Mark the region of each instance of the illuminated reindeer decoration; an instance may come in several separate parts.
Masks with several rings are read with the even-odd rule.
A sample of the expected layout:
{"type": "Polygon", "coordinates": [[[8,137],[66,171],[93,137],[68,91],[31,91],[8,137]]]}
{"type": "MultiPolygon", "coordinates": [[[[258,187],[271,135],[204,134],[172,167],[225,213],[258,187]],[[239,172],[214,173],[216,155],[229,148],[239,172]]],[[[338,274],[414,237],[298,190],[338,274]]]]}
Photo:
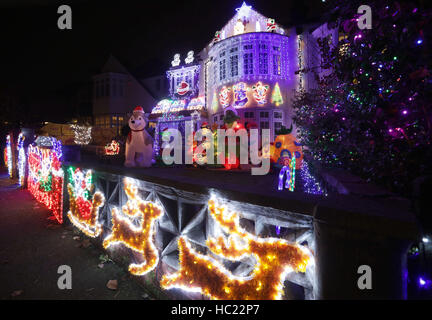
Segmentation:
{"type": "Polygon", "coordinates": [[[208,204],[211,215],[224,231],[230,234],[227,245],[222,236],[207,240],[207,245],[212,252],[228,259],[237,261],[247,256],[253,255],[257,262],[251,275],[244,277],[235,276],[211,257],[200,254],[191,248],[185,238],[181,237],[178,242],[180,254],[180,269],[175,273],[161,278],[161,286],[166,289],[173,288],[179,288],[196,292],[200,292],[213,299],[258,300],[282,299],[283,282],[288,272],[292,271],[299,272],[305,272],[310,256],[304,249],[283,239],[271,238],[259,238],[249,233],[240,227],[238,214],[226,212],[224,207],[216,205],[215,200],[209,200],[208,204]]]}
{"type": "Polygon", "coordinates": [[[131,180],[125,179],[124,183],[125,187],[125,191],[128,198],[126,205],[122,207],[122,211],[126,217],[123,217],[116,207],[112,209],[112,232],[103,242],[104,249],[116,243],[121,243],[133,250],[143,255],[144,261],[140,264],[129,264],[129,271],[135,275],[143,275],[151,271],[157,266],[159,259],[157,250],[153,242],[153,235],[154,223],[163,213],[162,208],[151,202],[142,200],[138,195],[138,188],[131,180]],[[137,228],[131,221],[139,217],[140,224],[137,228]]]}

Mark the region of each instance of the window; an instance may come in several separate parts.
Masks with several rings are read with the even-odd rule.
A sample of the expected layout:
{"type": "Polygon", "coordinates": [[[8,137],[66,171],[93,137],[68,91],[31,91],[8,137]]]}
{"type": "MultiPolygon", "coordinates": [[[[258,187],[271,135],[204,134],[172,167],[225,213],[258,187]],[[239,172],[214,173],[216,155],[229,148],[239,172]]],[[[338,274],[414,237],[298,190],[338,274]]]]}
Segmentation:
{"type": "Polygon", "coordinates": [[[243,55],[244,61],[243,60],[244,67],[244,74],[247,75],[252,75],[253,73],[253,53],[246,53],[243,55]]]}
{"type": "Polygon", "coordinates": [[[277,119],[282,119],[282,112],[274,112],[274,118],[277,119]]]}
{"type": "Polygon", "coordinates": [[[281,66],[280,55],[273,55],[273,74],[276,75],[281,75],[281,66]]]}
{"type": "Polygon", "coordinates": [[[237,76],[238,74],[238,55],[234,55],[230,57],[231,73],[231,77],[237,76]]]}
{"type": "Polygon", "coordinates": [[[281,130],[282,124],[281,122],[274,122],[274,133],[276,134],[277,131],[281,130]]]}
{"type": "Polygon", "coordinates": [[[230,49],[230,53],[233,53],[238,51],[238,47],[234,47],[230,49]]]}
{"type": "Polygon", "coordinates": [[[105,94],[106,96],[110,96],[110,84],[109,79],[106,79],[105,82],[105,94]]]}
{"type": "Polygon", "coordinates": [[[219,79],[220,81],[225,79],[226,77],[225,60],[226,59],[224,59],[220,61],[220,65],[219,72],[220,79],[219,79]]]}
{"type": "Polygon", "coordinates": [[[250,45],[244,45],[244,50],[251,50],[253,48],[252,44],[248,44],[250,45]]]}
{"type": "Polygon", "coordinates": [[[276,46],[273,46],[273,50],[276,51],[280,51],[280,47],[276,46]]]}
{"type": "Polygon", "coordinates": [[[101,80],[100,83],[100,96],[103,97],[105,96],[105,83],[104,85],[105,80],[101,80]]]}
{"type": "Polygon", "coordinates": [[[261,53],[263,52],[259,53],[259,73],[262,74],[268,74],[268,54],[266,53],[261,53]]]}
{"type": "Polygon", "coordinates": [[[222,120],[224,119],[224,115],[220,115],[219,120],[223,121],[222,120]]]}
{"type": "Polygon", "coordinates": [[[113,116],[112,119],[111,127],[116,127],[117,125],[117,116],[113,116]]]}
{"type": "Polygon", "coordinates": [[[214,117],[214,122],[217,122],[218,120],[217,116],[214,117]]]}
{"type": "Polygon", "coordinates": [[[260,44],[259,47],[259,49],[264,50],[268,49],[267,48],[267,45],[265,44],[260,44]]]}
{"type": "Polygon", "coordinates": [[[261,111],[260,114],[260,118],[269,118],[269,112],[265,111],[261,111]]]}
{"type": "Polygon", "coordinates": [[[244,115],[245,118],[254,118],[254,112],[245,112],[244,115]]]}
{"type": "Polygon", "coordinates": [[[220,53],[219,57],[224,57],[225,55],[225,51],[224,51],[220,53]]]}
{"type": "Polygon", "coordinates": [[[119,115],[118,120],[119,126],[121,126],[123,124],[124,118],[120,116],[119,115]]]}
{"type": "Polygon", "coordinates": [[[269,129],[269,122],[260,122],[260,128],[263,129],[269,129]]]}

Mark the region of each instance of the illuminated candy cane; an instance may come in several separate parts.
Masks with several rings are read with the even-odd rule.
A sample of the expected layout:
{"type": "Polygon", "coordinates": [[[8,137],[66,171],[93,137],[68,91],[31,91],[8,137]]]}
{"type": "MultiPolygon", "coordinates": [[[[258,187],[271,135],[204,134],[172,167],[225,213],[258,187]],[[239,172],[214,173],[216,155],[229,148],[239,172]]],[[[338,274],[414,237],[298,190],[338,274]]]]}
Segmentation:
{"type": "Polygon", "coordinates": [[[290,190],[288,191],[294,191],[295,185],[295,165],[296,159],[297,158],[293,157],[289,166],[283,166],[279,174],[279,179],[278,190],[283,190],[283,179],[286,173],[287,176],[285,184],[285,188],[290,190]]]}

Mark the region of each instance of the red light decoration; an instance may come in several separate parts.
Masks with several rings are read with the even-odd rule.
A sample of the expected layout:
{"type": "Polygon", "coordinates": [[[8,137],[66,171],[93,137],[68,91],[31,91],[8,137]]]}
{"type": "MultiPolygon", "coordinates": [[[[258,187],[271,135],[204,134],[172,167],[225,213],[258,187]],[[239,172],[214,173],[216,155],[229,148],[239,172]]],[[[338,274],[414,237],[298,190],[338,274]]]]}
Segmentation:
{"type": "Polygon", "coordinates": [[[105,146],[105,155],[118,155],[120,150],[120,146],[118,142],[114,140],[112,140],[112,141],[109,145],[105,146]]]}
{"type": "Polygon", "coordinates": [[[90,237],[96,237],[100,235],[102,231],[102,225],[98,222],[99,212],[99,208],[103,206],[105,202],[105,198],[101,192],[97,191],[92,195],[94,188],[92,177],[92,171],[88,169],[85,174],[78,168],[69,167],[68,172],[69,182],[67,186],[70,203],[70,210],[67,215],[74,226],[90,237]]]}
{"type": "Polygon", "coordinates": [[[28,151],[28,162],[29,168],[28,185],[28,189],[37,201],[45,205],[53,214],[59,223],[63,223],[63,214],[62,210],[63,198],[63,185],[64,175],[59,157],[56,150],[52,149],[35,146],[30,145],[28,151]]]}

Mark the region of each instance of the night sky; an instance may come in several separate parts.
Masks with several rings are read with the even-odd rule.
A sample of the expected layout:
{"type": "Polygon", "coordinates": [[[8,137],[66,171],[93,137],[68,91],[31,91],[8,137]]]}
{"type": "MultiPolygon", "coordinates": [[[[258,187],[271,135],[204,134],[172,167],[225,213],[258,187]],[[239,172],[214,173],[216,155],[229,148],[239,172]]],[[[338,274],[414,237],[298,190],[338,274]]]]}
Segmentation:
{"type": "MultiPolygon", "coordinates": [[[[25,122],[53,120],[58,122],[77,115],[91,115],[91,109],[86,105],[77,106],[72,102],[78,91],[88,86],[92,76],[98,73],[110,54],[114,55],[126,66],[131,68],[141,67],[148,75],[161,74],[168,68],[173,55],[178,52],[185,56],[188,50],[200,51],[235,13],[235,9],[243,4],[241,0],[197,1],[130,1],[126,0],[113,2],[81,0],[71,1],[26,0],[2,1],[0,5],[0,37],[1,41],[0,64],[0,121],[20,119],[25,122]],[[72,30],[58,30],[57,25],[58,16],[57,9],[60,4],[69,4],[72,9],[72,30]]],[[[321,16],[322,6],[321,0],[297,1],[250,0],[246,3],[266,16],[274,18],[283,26],[289,26],[315,20],[321,16]]]]}

